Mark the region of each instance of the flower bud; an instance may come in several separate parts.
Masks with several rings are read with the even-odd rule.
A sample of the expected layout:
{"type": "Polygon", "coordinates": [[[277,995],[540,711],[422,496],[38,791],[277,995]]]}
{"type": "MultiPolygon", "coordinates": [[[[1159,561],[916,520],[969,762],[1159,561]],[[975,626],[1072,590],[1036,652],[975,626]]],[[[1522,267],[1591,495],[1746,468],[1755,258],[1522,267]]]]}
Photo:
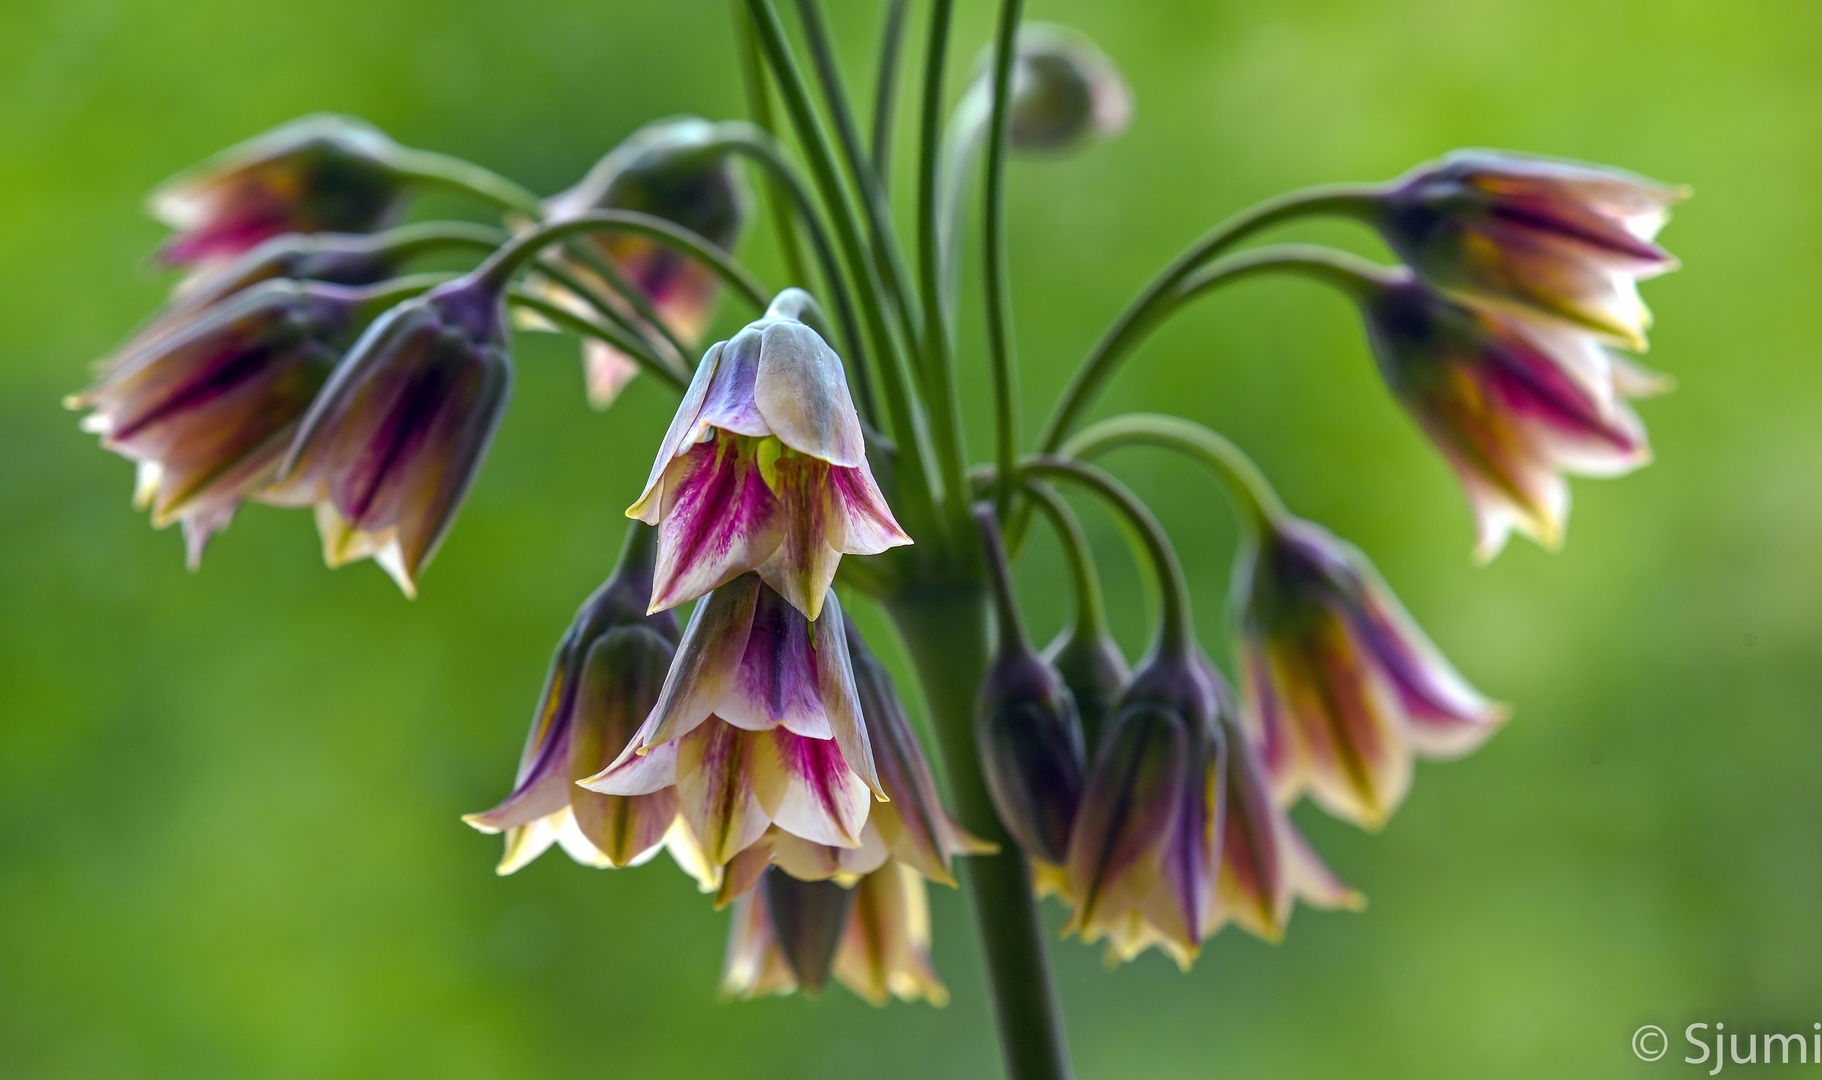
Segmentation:
{"type": "Polygon", "coordinates": [[[1249,728],[1272,775],[1281,803],[1306,790],[1329,812],[1374,829],[1384,823],[1409,788],[1412,755],[1450,759],[1472,751],[1502,724],[1509,711],[1481,697],[1447,662],[1405,612],[1362,553],[1314,524],[1290,519],[1270,525],[1237,564],[1234,592],[1239,618],[1249,728]]]}
{"type": "Polygon", "coordinates": [[[1688,193],[1623,171],[1507,153],[1461,150],[1414,170],[1381,199],[1378,223],[1392,249],[1433,287],[1465,300],[1565,322],[1641,350],[1651,317],[1638,296],[1636,282],[1677,268],[1676,260],[1652,241],[1669,216],[1669,207],[1688,193]]]}
{"type": "Polygon", "coordinates": [[[160,186],[149,198],[152,215],[179,232],[161,250],[163,260],[176,265],[231,258],[271,237],[287,232],[371,232],[395,221],[404,211],[409,179],[400,169],[401,148],[377,128],[352,117],[321,114],[294,120],[225,151],[203,165],[160,186]]]}
{"type": "Polygon", "coordinates": [[[1082,791],[1084,752],[1081,729],[1072,695],[1059,674],[1031,648],[1020,621],[999,530],[991,508],[983,504],[974,511],[983,535],[998,600],[998,645],[976,698],[975,737],[988,792],[1002,824],[1032,860],[1053,866],[1064,863],[1082,791]]]}
{"type": "Polygon", "coordinates": [[[505,408],[513,375],[501,288],[485,278],[470,276],[449,282],[394,308],[368,329],[342,361],[304,419],[271,499],[285,505],[314,504],[328,564],[332,567],[371,556],[412,596],[417,576],[434,553],[470,486],[505,408]]]}
{"type": "Polygon", "coordinates": [[[903,863],[892,861],[862,879],[853,889],[852,907],[834,961],[834,974],[849,990],[877,1006],[886,1004],[889,995],[908,1001],[921,998],[940,1008],[949,997],[931,962],[929,913],[924,879],[903,863]]]}
{"type": "Polygon", "coordinates": [[[619,568],[584,604],[559,644],[525,745],[513,791],[503,803],[484,813],[465,815],[464,820],[483,832],[507,832],[507,854],[499,869],[502,874],[514,872],[557,839],[580,861],[592,865],[626,866],[648,859],[664,841],[679,813],[676,793],[670,789],[634,796],[605,795],[581,788],[573,782],[599,772],[619,755],[656,701],[673,656],[679,628],[671,614],[647,615],[652,568],[652,536],[649,528],[634,523],[619,568]]]}
{"type": "Polygon", "coordinates": [[[898,525],[875,482],[841,361],[818,334],[794,316],[809,299],[801,290],[786,289],[765,316],[707,352],[665,436],[643,493],[627,515],[660,527],[655,608],[675,607],[752,570],[809,619],[817,618],[843,554],[873,554],[911,542],[898,525]]]}
{"type": "Polygon", "coordinates": [[[1440,295],[1407,274],[1376,286],[1364,304],[1368,336],[1387,385],[1455,469],[1474,509],[1478,527],[1477,556],[1484,561],[1497,554],[1514,528],[1553,548],[1561,542],[1570,500],[1564,474],[1617,477],[1651,460],[1644,427],[1624,398],[1650,388],[1635,367],[1614,365],[1614,359],[1591,335],[1573,328],[1459,303],[1440,295]]]}
{"type": "MultiPolygon", "coordinates": [[[[596,210],[624,210],[651,214],[690,229],[724,250],[733,251],[751,202],[730,153],[720,145],[717,125],[695,117],[679,117],[647,124],[601,160],[579,184],[545,202],[545,222],[561,222],[596,210]]],[[[672,334],[688,345],[697,342],[706,330],[718,294],[719,280],[698,262],[650,238],[628,233],[602,233],[575,242],[588,245],[644,294],[672,334]]],[[[605,408],[638,369],[634,360],[604,342],[592,340],[583,343],[590,400],[598,408],[605,408]]],[[[600,286],[603,294],[612,297],[615,291],[583,262],[566,260],[569,271],[600,286]]],[[[637,319],[630,307],[624,314],[637,319]]]]}
{"type": "Polygon", "coordinates": [[[752,574],[710,593],[693,612],[657,702],[625,750],[604,770],[580,783],[607,794],[636,795],[676,786],[683,815],[711,863],[723,866],[762,837],[770,825],[816,844],[860,848],[870,802],[869,789],[880,790],[856,694],[839,601],[829,595],[822,618],[812,623],[752,574]]]}
{"type": "Polygon", "coordinates": [[[96,384],[67,400],[69,407],[94,410],[83,422],[84,429],[102,435],[102,445],[139,464],[138,504],[151,506],[155,526],[182,521],[191,567],[197,566],[210,535],[228,525],[242,501],[262,490],[283,458],[302,417],[366,318],[367,292],[337,286],[291,281],[270,281],[243,292],[160,333],[143,333],[105,364],[96,384]]]}
{"type": "Polygon", "coordinates": [[[1043,654],[1064,681],[1078,710],[1085,746],[1090,754],[1099,746],[1105,724],[1121,694],[1131,679],[1131,671],[1119,644],[1100,628],[1088,629],[1077,623],[1050,645],[1043,654]]]}
{"type": "Polygon", "coordinates": [[[1065,27],[1043,23],[1024,23],[1018,28],[1008,131],[1008,143],[1018,150],[1052,152],[1071,150],[1094,138],[1107,138],[1121,133],[1131,120],[1132,105],[1129,87],[1111,60],[1085,35],[1065,27]]]}
{"type": "Polygon", "coordinates": [[[1129,959],[1154,944],[1187,969],[1214,924],[1214,897],[1220,859],[1224,743],[1218,726],[1221,713],[1231,709],[1225,685],[1203,655],[1165,652],[1146,662],[1123,694],[1089,774],[1067,854],[1067,897],[1075,907],[1068,928],[1089,942],[1108,937],[1110,959],[1129,959]]]}

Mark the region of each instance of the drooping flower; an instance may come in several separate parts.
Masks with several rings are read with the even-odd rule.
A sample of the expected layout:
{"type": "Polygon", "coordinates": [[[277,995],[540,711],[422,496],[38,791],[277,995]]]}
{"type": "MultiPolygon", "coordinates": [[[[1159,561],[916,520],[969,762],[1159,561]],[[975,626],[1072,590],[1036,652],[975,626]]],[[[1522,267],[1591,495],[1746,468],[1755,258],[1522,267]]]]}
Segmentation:
{"type": "Polygon", "coordinates": [[[498,872],[511,874],[558,840],[581,863],[619,867],[637,864],[654,855],[671,834],[679,812],[678,796],[671,788],[634,796],[605,795],[576,786],[575,781],[595,774],[618,757],[657,700],[674,653],[679,628],[672,613],[647,614],[653,561],[652,530],[635,522],[615,574],[584,603],[557,647],[523,752],[513,790],[506,800],[487,812],[465,815],[464,820],[484,833],[506,832],[506,851],[498,872]]]}
{"type": "Polygon", "coordinates": [[[1054,152],[1073,149],[1092,138],[1107,138],[1121,133],[1131,121],[1132,93],[1117,68],[1097,45],[1080,32],[1053,24],[1026,21],[1018,28],[1008,129],[1008,143],[1017,150],[1054,152]]]}
{"type": "Polygon", "coordinates": [[[939,1007],[947,1003],[948,994],[929,959],[929,916],[923,879],[907,866],[891,860],[847,889],[830,881],[802,882],[777,869],[767,870],[759,884],[736,901],[722,980],[723,993],[748,998],[797,990],[820,991],[831,974],[856,994],[878,1006],[894,996],[907,1001],[922,998],[939,1007]]]}
{"type": "Polygon", "coordinates": [[[661,529],[653,608],[675,607],[752,570],[810,619],[816,619],[843,554],[873,554],[911,542],[897,524],[873,477],[841,361],[816,332],[795,317],[809,298],[799,289],[786,289],[763,317],[706,353],[662,443],[643,494],[626,513],[661,529]]]}
{"type": "Polygon", "coordinates": [[[1650,452],[1643,425],[1625,398],[1654,391],[1650,374],[1608,353],[1590,334],[1562,325],[1462,304],[1439,294],[1402,272],[1373,287],[1363,305],[1369,339],[1388,386],[1450,463],[1462,482],[1477,518],[1477,558],[1492,559],[1515,528],[1551,548],[1561,543],[1570,500],[1565,474],[1617,477],[1649,462],[1650,452]]]}
{"type": "Polygon", "coordinates": [[[234,257],[273,236],[290,232],[371,232],[394,222],[405,209],[410,179],[401,169],[402,148],[372,125],[351,117],[321,114],[294,120],[225,151],[203,165],[160,186],[148,200],[154,217],[178,231],[160,252],[165,262],[180,265],[234,257]]]}
{"type": "Polygon", "coordinates": [[[1207,932],[1212,935],[1230,920],[1261,939],[1276,942],[1282,938],[1296,899],[1322,909],[1362,910],[1366,899],[1339,879],[1318,857],[1277,800],[1262,760],[1234,716],[1223,713],[1222,729],[1228,754],[1220,870],[1216,882],[1213,913],[1207,932]]]}
{"type": "Polygon", "coordinates": [[[304,414],[360,328],[372,317],[372,291],[296,281],[270,281],[245,291],[159,334],[142,333],[105,364],[95,385],[65,401],[72,408],[94,410],[83,422],[83,429],[100,434],[104,446],[139,464],[136,504],[151,507],[155,526],[182,522],[190,565],[195,568],[212,533],[226,527],[243,501],[263,490],[284,456],[304,414]]]}
{"type": "Polygon", "coordinates": [[[861,708],[877,772],[888,801],[873,806],[867,828],[877,832],[893,857],[925,878],[954,886],[950,860],[956,855],[994,853],[998,846],[971,835],[942,806],[928,761],[886,667],[871,653],[851,620],[847,624],[847,641],[861,708]]]}
{"type": "Polygon", "coordinates": [[[435,553],[480,465],[503,412],[510,390],[512,369],[501,285],[488,277],[469,274],[398,305],[374,323],[345,356],[306,415],[275,489],[266,498],[284,505],[313,505],[330,567],[371,556],[412,596],[419,572],[435,553]]]}
{"type": "Polygon", "coordinates": [[[1635,349],[1643,349],[1650,315],[1637,293],[1637,281],[1675,269],[1677,261],[1652,241],[1669,216],[1669,208],[1688,192],[1615,169],[1506,153],[1474,150],[1456,152],[1412,171],[1377,201],[1377,223],[1393,250],[1434,288],[1472,302],[1565,321],[1635,349]]]}
{"type": "Polygon", "coordinates": [[[1085,749],[1097,747],[1106,722],[1131,677],[1131,670],[1119,645],[1101,625],[1084,625],[1079,622],[1070,627],[1046,648],[1043,656],[1059,674],[1070,692],[1078,711],[1085,749]]]}
{"type": "Polygon", "coordinates": [[[1232,707],[1226,687],[1207,658],[1194,650],[1159,652],[1136,672],[1111,720],[1088,777],[1068,849],[1065,897],[1075,908],[1065,932],[1078,932],[1086,943],[1108,938],[1110,958],[1127,960],[1155,944],[1186,970],[1215,924],[1215,888],[1220,865],[1225,751],[1218,718],[1232,707]]]}
{"type": "MultiPolygon", "coordinates": [[[[647,124],[607,155],[576,186],[545,201],[545,222],[561,222],[596,210],[626,210],[650,214],[686,227],[723,249],[732,251],[749,210],[749,199],[729,151],[720,143],[718,126],[696,117],[679,117],[647,124]]],[[[686,344],[695,344],[706,330],[718,292],[718,278],[695,260],[644,236],[606,231],[577,241],[611,264],[629,284],[641,290],[672,334],[686,344]]],[[[609,344],[591,338],[583,344],[589,398],[597,408],[606,408],[638,369],[636,362],[609,344]]],[[[598,286],[602,296],[617,297],[616,290],[585,262],[568,257],[566,267],[573,274],[598,286]]],[[[622,313],[636,320],[638,315],[628,306],[622,313]]],[[[585,305],[577,313],[590,316],[585,305]]]]}
{"type": "Polygon", "coordinates": [[[760,839],[771,825],[809,842],[858,849],[873,793],[882,794],[855,687],[839,602],[830,594],[821,618],[812,623],[750,573],[710,593],[694,610],[655,707],[620,756],[602,772],[579,782],[594,791],[631,797],[675,786],[683,815],[711,863],[722,866],[760,839]]]}
{"type": "Polygon", "coordinates": [[[1269,525],[1237,563],[1234,594],[1239,616],[1248,730],[1258,745],[1282,803],[1307,790],[1327,811],[1370,828],[1381,826],[1401,801],[1409,785],[1412,755],[1444,760],[1471,752],[1503,724],[1509,710],[1484,698],[1461,677],[1410,618],[1362,553],[1313,523],[1286,518],[1269,525]]]}
{"type": "Polygon", "coordinates": [[[1002,824],[1036,866],[1040,880],[1048,887],[1070,850],[1070,837],[1082,796],[1085,753],[1080,724],[1072,694],[1056,670],[1033,649],[1023,627],[996,518],[990,505],[978,504],[974,512],[982,534],[996,601],[996,648],[976,697],[974,731],[983,776],[992,802],[1002,824]]]}

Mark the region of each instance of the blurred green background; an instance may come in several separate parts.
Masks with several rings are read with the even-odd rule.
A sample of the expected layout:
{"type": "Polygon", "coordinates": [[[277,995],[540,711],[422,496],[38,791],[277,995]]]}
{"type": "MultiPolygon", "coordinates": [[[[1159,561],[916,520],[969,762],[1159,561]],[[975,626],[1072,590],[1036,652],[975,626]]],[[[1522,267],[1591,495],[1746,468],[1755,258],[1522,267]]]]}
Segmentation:
{"type": "MultiPolygon", "coordinates": [[[[492,875],[497,844],[457,820],[504,794],[550,649],[580,600],[606,573],[671,400],[643,381],[606,415],[585,408],[573,343],[525,335],[515,403],[463,515],[413,603],[369,564],[325,571],[307,514],[252,507],[188,575],[176,531],[155,534],[128,504],[131,466],[99,450],[57,403],[168,288],[144,261],[162,233],[139,209],[149,186],[220,147],[308,110],[357,112],[409,143],[470,156],[545,193],[566,186],[634,126],[659,114],[739,112],[738,73],[724,3],[128,0],[8,0],[0,9],[0,1076],[11,1077],[991,1077],[999,1066],[964,898],[935,894],[936,955],[954,1002],[875,1010],[845,993],[722,1005],[714,994],[726,922],[666,860],[620,873],[581,869],[553,853],[508,880],[492,875]]],[[[1601,1077],[1684,1071],[1683,1024],[1804,1032],[1822,1016],[1822,495],[1822,374],[1815,368],[1822,7],[1809,0],[1286,0],[1276,3],[1031,1],[1029,15],[1081,26],[1123,65],[1138,99],[1131,132],[1072,161],[1019,163],[1011,175],[1015,286],[1028,422],[1034,426],[1072,364],[1150,271],[1213,221],[1253,200],[1302,183],[1385,177],[1460,144],[1605,160],[1696,189],[1663,238],[1688,268],[1645,289],[1660,318],[1651,361],[1681,381],[1675,395],[1643,405],[1659,461],[1624,481],[1579,482],[1568,547],[1552,556],[1520,540],[1488,569],[1470,567],[1471,520],[1448,472],[1379,386],[1349,310],[1307,283],[1259,282],[1209,301],[1152,341],[1103,405],[1174,410],[1226,430],[1258,456],[1296,509],[1360,543],[1472,682],[1519,707],[1515,722],[1470,760],[1421,767],[1411,800],[1377,837],[1298,810],[1316,846],[1373,901],[1364,915],[1299,914],[1281,947],[1225,932],[1187,977],[1155,954],[1114,972],[1074,941],[1053,952],[1081,1077],[1601,1077]],[[1627,1045],[1644,1022],[1672,1031],[1671,1055],[1644,1066],[1627,1045]]],[[[1223,600],[1234,531],[1210,481],[1141,450],[1113,460],[1178,536],[1210,650],[1228,662],[1223,600]]],[[[1136,652],[1146,635],[1145,597],[1112,528],[1095,518],[1120,633],[1136,652]]],[[[1044,632],[1064,615],[1055,551],[1040,542],[1019,569],[1044,632]]],[[[858,83],[874,31],[872,5],[842,2],[831,11],[858,83]]],[[[976,454],[987,452],[977,317],[963,322],[976,454]]],[[[966,2],[958,27],[959,68],[985,39],[992,11],[966,2]]],[[[1334,226],[1290,233],[1375,250],[1357,231],[1334,226]]],[[[742,253],[776,281],[768,227],[742,253]]]]}

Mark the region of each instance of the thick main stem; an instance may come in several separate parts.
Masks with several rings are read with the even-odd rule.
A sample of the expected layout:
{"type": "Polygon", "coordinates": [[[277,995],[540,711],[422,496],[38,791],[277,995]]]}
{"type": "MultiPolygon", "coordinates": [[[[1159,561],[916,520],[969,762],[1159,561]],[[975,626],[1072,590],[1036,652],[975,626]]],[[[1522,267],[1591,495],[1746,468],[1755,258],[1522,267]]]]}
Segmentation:
{"type": "Polygon", "coordinates": [[[997,819],[982,776],[973,731],[974,699],[989,660],[989,592],[982,581],[911,588],[888,603],[888,610],[909,650],[931,714],[958,813],[966,828],[1001,845],[998,855],[970,857],[963,866],[986,959],[1008,1080],[1070,1080],[1071,1072],[1058,1003],[1049,970],[1042,923],[1025,858],[997,819]]]}

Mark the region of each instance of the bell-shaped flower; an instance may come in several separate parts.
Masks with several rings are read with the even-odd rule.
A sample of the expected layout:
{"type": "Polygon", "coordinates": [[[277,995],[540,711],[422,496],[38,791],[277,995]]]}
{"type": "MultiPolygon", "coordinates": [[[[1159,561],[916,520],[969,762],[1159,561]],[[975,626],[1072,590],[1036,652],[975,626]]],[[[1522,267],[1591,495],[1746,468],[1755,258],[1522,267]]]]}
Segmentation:
{"type": "Polygon", "coordinates": [[[1072,694],[1057,671],[1033,649],[1023,627],[997,522],[991,507],[983,503],[975,508],[994,588],[997,644],[976,698],[973,732],[987,789],[1001,823],[1035,864],[1040,879],[1048,883],[1069,852],[1071,831],[1082,796],[1085,755],[1081,728],[1072,694]]]}
{"type": "Polygon", "coordinates": [[[160,252],[165,261],[178,265],[231,258],[278,234],[293,232],[370,232],[394,222],[404,211],[411,179],[401,166],[405,151],[375,127],[352,117],[322,114],[297,119],[227,150],[201,166],[158,187],[148,200],[154,217],[178,231],[160,252]]]}
{"type": "Polygon", "coordinates": [[[1307,790],[1327,811],[1370,828],[1382,826],[1409,788],[1412,755],[1433,759],[1456,758],[1480,746],[1508,717],[1508,709],[1484,698],[1455,671],[1409,616],[1360,551],[1312,523],[1285,518],[1268,526],[1237,563],[1234,593],[1239,618],[1248,728],[1260,749],[1282,803],[1307,790]]]}
{"type": "Polygon", "coordinates": [[[1217,879],[1210,935],[1230,921],[1266,941],[1281,941],[1296,899],[1322,909],[1362,910],[1366,899],[1342,882],[1317,856],[1275,796],[1265,764],[1234,718],[1224,713],[1222,726],[1228,753],[1220,869],[1217,879]]]}
{"type": "Polygon", "coordinates": [[[1611,354],[1589,334],[1562,325],[1462,304],[1440,295],[1410,276],[1396,275],[1372,289],[1363,304],[1369,339],[1389,387],[1453,467],[1466,491],[1477,518],[1477,558],[1492,559],[1515,528],[1551,548],[1561,543],[1571,496],[1564,475],[1619,476],[1650,462],[1650,452],[1644,427],[1626,399],[1662,388],[1647,372],[1611,354]]]}
{"type": "Polygon", "coordinates": [[[240,293],[159,333],[142,333],[104,364],[96,384],[67,400],[69,407],[92,410],[82,427],[100,435],[104,446],[139,464],[138,504],[151,507],[156,526],[182,521],[192,568],[198,563],[209,537],[229,523],[243,500],[263,490],[286,453],[302,417],[362,325],[372,317],[371,292],[330,285],[273,280],[240,293]]]}
{"type": "Polygon", "coordinates": [[[1638,296],[1637,281],[1677,268],[1676,260],[1653,242],[1674,204],[1688,192],[1614,169],[1490,151],[1460,151],[1411,172],[1378,200],[1377,223],[1392,249],[1433,287],[1469,301],[1565,321],[1641,350],[1651,316],[1638,296]]]}
{"type": "Polygon", "coordinates": [[[373,324],[345,356],[305,417],[271,500],[286,505],[314,505],[327,561],[331,567],[372,556],[410,596],[415,595],[416,579],[446,533],[484,457],[509,397],[512,369],[501,285],[488,277],[469,274],[398,305],[373,324]]]}
{"type": "Polygon", "coordinates": [[[860,705],[879,779],[888,801],[873,806],[867,829],[876,831],[893,857],[925,878],[954,886],[950,863],[954,855],[992,854],[998,847],[967,832],[942,806],[927,758],[886,667],[870,652],[852,620],[847,624],[847,642],[860,705]]]}
{"type": "Polygon", "coordinates": [[[840,359],[815,331],[794,317],[810,299],[800,289],[781,292],[765,316],[707,351],[662,443],[644,491],[626,514],[660,528],[654,610],[682,604],[751,570],[813,621],[817,617],[843,554],[873,554],[911,542],[895,520],[874,479],[840,359]]]}
{"type": "Polygon", "coordinates": [[[679,627],[671,613],[648,615],[653,542],[651,529],[634,523],[616,573],[584,603],[557,647],[521,758],[515,785],[506,800],[487,812],[465,815],[464,820],[484,833],[506,832],[506,857],[498,867],[502,874],[513,872],[556,840],[589,865],[628,866],[649,859],[664,843],[679,813],[676,791],[667,789],[629,797],[601,794],[577,786],[575,781],[593,775],[616,759],[656,702],[673,657],[679,627]]]}
{"type": "Polygon", "coordinates": [[[1078,31],[1052,24],[1027,21],[1018,27],[1008,130],[1008,143],[1017,150],[1051,152],[1074,149],[1091,139],[1112,137],[1124,131],[1132,118],[1132,94],[1120,72],[1097,45],[1078,31]]]}
{"type": "Polygon", "coordinates": [[[839,602],[830,594],[823,619],[811,622],[750,573],[709,594],[694,610],[656,704],[625,750],[603,771],[579,782],[597,792],[631,796],[675,786],[683,815],[711,863],[724,866],[772,827],[814,843],[858,849],[873,793],[881,792],[854,682],[839,602]]]}
{"type": "Polygon", "coordinates": [[[802,882],[777,869],[767,870],[758,886],[736,901],[722,981],[723,993],[748,998],[797,990],[820,991],[831,974],[851,991],[878,1006],[894,997],[907,1001],[921,998],[941,1007],[949,997],[930,960],[930,927],[924,881],[914,870],[891,860],[847,888],[830,882],[802,882]]]}
{"type": "MultiPolygon", "coordinates": [[[[598,210],[625,210],[649,214],[682,225],[723,249],[732,251],[750,210],[750,199],[716,125],[693,116],[657,121],[640,129],[601,160],[576,186],[545,201],[544,221],[552,224],[598,210]]],[[[719,279],[697,261],[648,237],[622,232],[603,232],[572,242],[590,247],[597,257],[610,263],[625,281],[642,292],[672,335],[686,344],[696,344],[706,330],[717,298],[719,279]]],[[[583,346],[589,398],[597,408],[606,408],[639,368],[634,360],[607,343],[590,338],[583,346]]],[[[602,280],[588,262],[565,258],[566,268],[610,299],[618,296],[614,283],[602,280]]],[[[622,313],[637,322],[636,310],[627,305],[622,313]]],[[[592,317],[585,304],[577,306],[578,315],[592,317]]]]}
{"type": "Polygon", "coordinates": [[[1112,718],[1090,772],[1067,852],[1065,897],[1075,908],[1065,932],[1078,932],[1086,943],[1108,938],[1110,959],[1130,959],[1155,944],[1186,969],[1215,925],[1215,890],[1221,855],[1224,742],[1219,729],[1219,716],[1232,709],[1226,687],[1210,662],[1197,651],[1165,651],[1153,657],[1134,676],[1112,718]]]}

